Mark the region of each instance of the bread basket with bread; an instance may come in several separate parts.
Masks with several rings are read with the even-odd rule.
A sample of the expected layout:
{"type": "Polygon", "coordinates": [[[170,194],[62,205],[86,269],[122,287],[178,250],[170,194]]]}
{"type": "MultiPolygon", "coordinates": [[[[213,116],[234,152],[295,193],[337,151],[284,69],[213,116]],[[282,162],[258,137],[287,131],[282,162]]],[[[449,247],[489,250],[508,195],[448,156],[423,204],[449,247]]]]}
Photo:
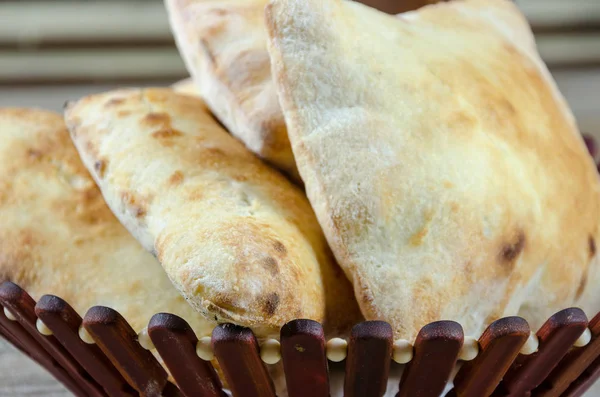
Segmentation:
{"type": "Polygon", "coordinates": [[[583,140],[571,112],[538,53],[530,27],[518,8],[509,0],[453,0],[392,16],[357,2],[342,0],[165,0],[171,27],[191,78],[172,87],[124,88],[67,101],[63,115],[38,109],[0,108],[0,306],[0,334],[79,396],[415,396],[581,396],[600,375],[600,259],[596,249],[600,236],[600,186],[593,139],[583,140]]]}

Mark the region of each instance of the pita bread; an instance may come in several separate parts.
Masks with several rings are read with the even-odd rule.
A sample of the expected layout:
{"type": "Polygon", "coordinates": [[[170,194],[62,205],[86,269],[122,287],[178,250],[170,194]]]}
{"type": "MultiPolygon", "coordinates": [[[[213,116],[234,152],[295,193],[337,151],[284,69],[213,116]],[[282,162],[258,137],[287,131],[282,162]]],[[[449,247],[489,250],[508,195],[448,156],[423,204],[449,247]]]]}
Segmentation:
{"type": "Polygon", "coordinates": [[[99,190],[81,162],[61,116],[48,111],[20,108],[2,108],[0,114],[0,197],[0,282],[8,280],[15,282],[30,293],[36,300],[45,294],[54,294],[66,300],[83,316],[90,307],[96,305],[109,306],[120,312],[136,331],[141,331],[156,312],[168,312],[179,315],[188,321],[198,335],[210,335],[215,323],[204,319],[189,305],[173,286],[157,261],[141,247],[117,220],[106,205],[99,190]]]}
{"type": "Polygon", "coordinates": [[[267,37],[264,22],[264,8],[269,0],[165,0],[171,25],[179,50],[192,77],[200,88],[200,94],[215,115],[233,135],[239,139],[253,152],[290,176],[296,183],[300,181],[271,74],[269,56],[267,50],[267,37]]]}
{"type": "Polygon", "coordinates": [[[178,93],[183,94],[185,94],[193,96],[198,96],[199,94],[194,82],[191,78],[186,78],[188,79],[181,80],[172,85],[171,88],[178,93]]]}
{"type": "Polygon", "coordinates": [[[571,113],[536,50],[529,25],[513,3],[503,0],[472,0],[441,3],[396,18],[356,3],[337,0],[275,0],[266,10],[274,75],[297,163],[310,200],[331,247],[352,282],[365,318],[390,321],[397,335],[411,339],[426,322],[442,319],[459,320],[468,335],[479,335],[487,323],[506,315],[523,315],[535,329],[554,312],[577,302],[594,315],[600,307],[594,288],[598,279],[599,262],[596,248],[599,240],[600,188],[597,172],[580,136],[571,113]]]}
{"type": "Polygon", "coordinates": [[[120,90],[86,97],[67,107],[65,118],[73,139],[84,162],[100,187],[107,202],[119,219],[147,250],[155,254],[173,282],[192,305],[210,319],[252,327],[258,336],[278,336],[280,327],[290,319],[305,318],[323,321],[332,329],[352,324],[359,312],[358,307],[354,310],[351,286],[333,259],[306,197],[282,176],[264,164],[219,126],[200,99],[157,88],[120,90]],[[330,312],[326,317],[326,303],[330,312]]]}

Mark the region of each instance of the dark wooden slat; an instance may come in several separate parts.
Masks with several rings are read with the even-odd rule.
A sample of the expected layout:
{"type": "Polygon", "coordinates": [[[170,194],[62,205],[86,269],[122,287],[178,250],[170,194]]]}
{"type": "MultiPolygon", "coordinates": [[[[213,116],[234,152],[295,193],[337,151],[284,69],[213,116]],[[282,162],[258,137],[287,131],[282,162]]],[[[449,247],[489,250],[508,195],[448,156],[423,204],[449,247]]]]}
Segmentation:
{"type": "Polygon", "coordinates": [[[275,397],[274,385],[260,357],[258,342],[250,329],[230,324],[224,324],[216,327],[212,334],[212,346],[230,389],[235,397],[275,397]]]}
{"type": "Polygon", "coordinates": [[[538,352],[530,355],[519,355],[505,376],[496,393],[498,395],[513,397],[520,397],[530,392],[541,384],[572,346],[588,325],[588,321],[583,311],[577,308],[569,308],[561,311],[552,316],[540,329],[537,333],[539,344],[538,352]]]}
{"type": "Polygon", "coordinates": [[[533,396],[540,397],[549,397],[560,396],[569,386],[573,382],[600,356],[600,314],[598,314],[590,322],[588,326],[592,334],[592,338],[586,347],[576,347],[572,348],[540,386],[533,391],[533,396]]]}
{"type": "Polygon", "coordinates": [[[579,397],[583,395],[600,377],[600,358],[597,358],[584,372],[576,381],[571,384],[568,388],[562,395],[562,397],[579,397]]]}
{"type": "Polygon", "coordinates": [[[324,332],[320,323],[310,320],[301,319],[291,321],[283,326],[280,333],[282,358],[289,397],[303,397],[307,396],[320,397],[329,397],[329,384],[324,332]]]}
{"type": "MultiPolygon", "coordinates": [[[[19,342],[17,338],[12,335],[2,324],[0,321],[0,337],[4,338],[4,339],[23,354],[30,356],[30,355],[26,350],[24,346],[19,342]]],[[[0,311],[3,311],[1,307],[0,306],[0,311]]],[[[1,314],[4,315],[4,313],[1,314]]]]}
{"type": "Polygon", "coordinates": [[[164,397],[185,397],[185,395],[181,392],[179,388],[172,383],[168,382],[163,390],[162,395],[164,397]]]}
{"type": "Polygon", "coordinates": [[[20,347],[23,352],[31,359],[46,370],[76,396],[82,397],[86,397],[86,393],[69,375],[33,338],[15,321],[8,320],[5,316],[0,306],[0,326],[4,335],[11,335],[20,347]]]}
{"type": "Polygon", "coordinates": [[[529,325],[525,320],[519,317],[507,317],[496,321],[489,326],[479,339],[479,354],[474,360],[464,363],[454,379],[454,389],[457,396],[462,397],[486,397],[491,395],[519,353],[520,349],[526,341],[530,333],[529,325]]]}
{"type": "Polygon", "coordinates": [[[141,347],[137,340],[137,334],[120,314],[114,310],[104,306],[94,306],[88,310],[83,320],[83,325],[100,348],[131,386],[143,396],[159,396],[167,383],[167,373],[153,356],[151,352],[141,347]]]}
{"type": "Polygon", "coordinates": [[[463,330],[460,324],[452,321],[439,321],[427,325],[421,329],[415,342],[413,358],[404,371],[400,384],[400,390],[396,397],[439,397],[443,391],[453,369],[464,340],[463,330]]]}
{"type": "Polygon", "coordinates": [[[200,359],[196,353],[197,337],[187,322],[178,316],[165,313],[158,313],[151,318],[148,328],[148,333],[155,347],[184,395],[188,396],[209,397],[225,397],[226,395],[222,389],[221,383],[211,363],[200,359]]]}
{"type": "Polygon", "coordinates": [[[18,322],[23,328],[42,348],[46,350],[51,358],[55,361],[68,373],[70,378],[85,392],[87,396],[93,396],[102,397],[106,395],[103,390],[87,373],[79,364],[60,344],[54,336],[45,336],[40,334],[37,329],[36,324],[37,319],[34,308],[35,302],[28,293],[12,282],[4,282],[0,287],[0,304],[10,310],[15,316],[18,322]]]}
{"type": "Polygon", "coordinates": [[[39,343],[31,337],[27,331],[25,331],[18,322],[10,320],[6,317],[1,306],[0,308],[0,326],[4,335],[8,335],[16,341],[16,345],[30,357],[44,367],[58,367],[62,370],[59,364],[55,362],[45,349],[43,349],[39,343]]]}
{"type": "Polygon", "coordinates": [[[97,345],[90,345],[82,341],[78,334],[78,330],[82,323],[81,316],[66,302],[58,297],[50,295],[43,295],[35,306],[35,313],[53,333],[56,338],[62,345],[79,363],[105,390],[111,396],[132,396],[137,395],[107,358],[97,345]]]}
{"type": "Polygon", "coordinates": [[[380,397],[385,394],[391,361],[393,338],[393,330],[388,323],[381,321],[368,321],[357,324],[352,328],[348,348],[344,389],[344,397],[380,397]]]}

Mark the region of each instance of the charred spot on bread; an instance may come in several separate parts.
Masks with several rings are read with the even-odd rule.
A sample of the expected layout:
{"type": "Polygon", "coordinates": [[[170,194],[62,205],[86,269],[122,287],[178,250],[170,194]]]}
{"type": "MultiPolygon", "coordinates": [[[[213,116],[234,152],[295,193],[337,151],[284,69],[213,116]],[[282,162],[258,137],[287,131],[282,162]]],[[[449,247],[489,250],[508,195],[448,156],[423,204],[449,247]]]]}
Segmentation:
{"type": "Polygon", "coordinates": [[[168,113],[160,112],[151,112],[144,116],[142,123],[149,126],[154,126],[165,127],[170,126],[171,122],[171,118],[168,113]]]}
{"type": "Polygon", "coordinates": [[[596,245],[595,240],[592,235],[590,235],[588,240],[589,254],[590,258],[594,256],[596,253],[596,245]]]}
{"type": "Polygon", "coordinates": [[[206,150],[209,154],[220,156],[224,155],[225,154],[221,149],[214,147],[207,147],[206,150]]]}
{"type": "Polygon", "coordinates": [[[152,132],[152,137],[159,139],[173,138],[183,136],[183,133],[175,129],[168,127],[157,130],[153,134],[152,132]]]}
{"type": "Polygon", "coordinates": [[[138,207],[135,214],[136,218],[144,217],[146,214],[146,210],[144,208],[138,207]]]}
{"type": "Polygon", "coordinates": [[[41,158],[42,156],[43,155],[41,151],[34,148],[30,148],[27,150],[27,154],[29,158],[33,160],[37,160],[41,158]]]}
{"type": "Polygon", "coordinates": [[[280,301],[280,297],[279,296],[276,292],[272,292],[265,296],[264,299],[263,306],[263,310],[267,315],[272,316],[276,311],[280,301]]]}
{"type": "Polygon", "coordinates": [[[141,124],[146,127],[159,128],[154,132],[152,133],[152,137],[159,139],[166,139],[179,137],[184,135],[182,132],[172,127],[171,122],[171,118],[169,114],[162,112],[152,112],[145,115],[141,120],[141,124]]]}
{"type": "Polygon", "coordinates": [[[132,193],[128,192],[122,192],[121,197],[122,201],[128,206],[135,215],[137,219],[138,218],[145,216],[147,212],[147,205],[146,200],[141,199],[132,193]]]}
{"type": "Polygon", "coordinates": [[[278,275],[280,270],[276,259],[270,256],[267,257],[261,260],[261,263],[264,268],[269,271],[271,275],[275,276],[278,275]]]}
{"type": "Polygon", "coordinates": [[[410,240],[409,241],[411,246],[417,247],[421,245],[422,244],[424,239],[428,233],[430,229],[426,226],[411,236],[410,240]]]}
{"type": "Polygon", "coordinates": [[[94,162],[94,169],[99,177],[103,179],[104,175],[106,168],[106,161],[101,159],[98,160],[94,162]]]}
{"type": "Polygon", "coordinates": [[[117,106],[122,104],[126,101],[125,100],[124,98],[112,98],[105,103],[105,107],[109,108],[110,107],[117,106]]]}
{"type": "Polygon", "coordinates": [[[510,264],[512,268],[516,259],[520,255],[524,248],[526,243],[526,236],[522,230],[518,230],[511,239],[502,246],[500,254],[500,262],[504,264],[510,264]]]}
{"type": "Polygon", "coordinates": [[[176,171],[170,176],[168,181],[170,185],[175,186],[179,185],[183,182],[184,178],[184,174],[180,170],[176,171]]]}
{"type": "Polygon", "coordinates": [[[238,182],[244,182],[248,180],[248,178],[246,176],[242,175],[234,175],[233,178],[235,180],[238,182]]]}
{"type": "Polygon", "coordinates": [[[285,255],[287,254],[287,250],[284,244],[277,240],[273,242],[273,249],[274,247],[275,251],[283,255],[285,255]]]}
{"type": "Polygon", "coordinates": [[[588,265],[585,270],[581,278],[578,288],[576,292],[575,299],[578,300],[584,292],[588,279],[589,265],[588,265]]]}

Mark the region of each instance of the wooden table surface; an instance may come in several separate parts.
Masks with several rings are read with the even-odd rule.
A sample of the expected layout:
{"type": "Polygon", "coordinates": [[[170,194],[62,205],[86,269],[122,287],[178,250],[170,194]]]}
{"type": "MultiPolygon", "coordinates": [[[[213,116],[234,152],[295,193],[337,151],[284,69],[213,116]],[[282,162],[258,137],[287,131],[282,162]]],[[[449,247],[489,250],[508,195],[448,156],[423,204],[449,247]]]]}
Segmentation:
{"type": "MultiPolygon", "coordinates": [[[[64,388],[42,369],[23,356],[0,338],[0,396],[36,396],[59,397],[70,395],[64,388]]],[[[594,135],[600,140],[600,67],[554,70],[553,74],[561,90],[571,106],[580,126],[581,130],[594,135]]],[[[88,93],[106,90],[115,86],[103,85],[91,85],[72,86],[16,87],[0,87],[0,106],[35,106],[60,111],[65,100],[77,98],[88,93]]],[[[586,396],[591,397],[600,396],[600,381],[586,396]]],[[[165,86],[171,82],[162,82],[165,86]]]]}

